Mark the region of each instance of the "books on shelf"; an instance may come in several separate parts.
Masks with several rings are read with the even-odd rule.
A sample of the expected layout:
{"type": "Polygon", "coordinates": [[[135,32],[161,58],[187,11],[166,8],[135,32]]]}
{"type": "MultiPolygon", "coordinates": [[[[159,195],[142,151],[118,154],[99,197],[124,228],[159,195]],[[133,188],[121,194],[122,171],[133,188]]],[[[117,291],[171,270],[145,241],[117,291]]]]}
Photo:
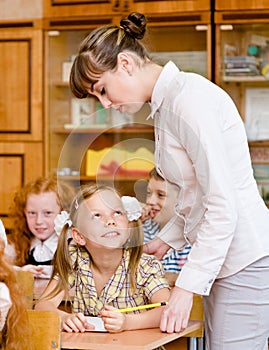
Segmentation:
{"type": "Polygon", "coordinates": [[[239,76],[243,75],[248,76],[252,76],[259,75],[259,63],[256,58],[257,57],[249,56],[225,56],[224,59],[224,67],[225,75],[239,76]]]}

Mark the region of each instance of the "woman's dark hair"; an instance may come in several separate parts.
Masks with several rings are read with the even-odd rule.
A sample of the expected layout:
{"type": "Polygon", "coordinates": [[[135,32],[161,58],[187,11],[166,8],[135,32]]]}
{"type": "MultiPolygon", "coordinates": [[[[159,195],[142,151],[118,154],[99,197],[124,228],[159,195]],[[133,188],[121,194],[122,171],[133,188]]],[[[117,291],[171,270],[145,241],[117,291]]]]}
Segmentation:
{"type": "Polygon", "coordinates": [[[78,98],[84,98],[88,96],[88,92],[99,79],[102,73],[113,70],[117,67],[117,57],[120,52],[128,52],[133,53],[137,62],[144,62],[149,59],[149,55],[145,47],[140,41],[144,36],[146,32],[146,17],[142,14],[134,12],[120,21],[120,26],[112,25],[103,26],[92,31],[81,43],[78,54],[75,59],[71,70],[70,79],[70,87],[73,94],[78,98]]]}

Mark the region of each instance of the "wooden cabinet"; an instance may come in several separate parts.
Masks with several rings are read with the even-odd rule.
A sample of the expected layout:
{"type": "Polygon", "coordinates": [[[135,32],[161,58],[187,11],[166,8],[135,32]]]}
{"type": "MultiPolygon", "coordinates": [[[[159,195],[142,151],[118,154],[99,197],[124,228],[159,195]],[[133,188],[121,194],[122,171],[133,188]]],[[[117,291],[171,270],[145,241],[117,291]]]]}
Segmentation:
{"type": "Polygon", "coordinates": [[[178,1],[178,0],[167,1],[159,0],[129,0],[129,7],[131,11],[134,11],[147,14],[156,13],[162,14],[166,13],[175,14],[176,12],[180,13],[185,12],[193,12],[210,11],[210,1],[206,0],[193,0],[195,1],[182,0],[178,1]]]}
{"type": "MultiPolygon", "coordinates": [[[[46,68],[44,73],[45,79],[45,108],[46,124],[48,128],[46,168],[50,174],[55,172],[76,184],[97,180],[108,182],[112,180],[116,187],[130,194],[137,194],[137,189],[140,185],[139,180],[145,179],[145,175],[141,174],[140,169],[134,169],[133,174],[122,171],[117,171],[107,176],[103,174],[88,175],[87,154],[88,149],[98,151],[108,147],[120,147],[134,153],[139,147],[154,152],[154,135],[152,126],[146,119],[149,113],[148,105],[135,116],[120,116],[111,111],[105,116],[99,103],[92,98],[85,100],[77,100],[72,96],[68,84],[68,69],[70,69],[72,58],[77,52],[79,43],[92,29],[103,24],[115,23],[122,17],[111,14],[105,14],[85,16],[76,22],[74,16],[66,18],[64,14],[62,18],[45,18],[45,46],[46,68]],[[120,121],[120,125],[115,125],[115,118],[120,121]],[[81,113],[79,118],[76,113],[81,113]]],[[[153,54],[155,59],[162,64],[172,58],[181,69],[198,72],[211,79],[211,35],[210,12],[188,12],[184,14],[179,11],[171,17],[168,12],[171,8],[167,7],[165,13],[158,13],[157,6],[152,13],[146,14],[149,18],[148,27],[148,33],[145,43],[153,54]]],[[[150,5],[149,1],[130,1],[127,5],[138,6],[144,4],[150,5]]],[[[176,5],[179,1],[169,1],[166,3],[176,5]]],[[[151,5],[158,4],[162,6],[160,1],[153,1],[151,5]]],[[[205,3],[205,1],[192,1],[188,3],[205,3]]],[[[181,0],[182,4],[187,2],[181,0]]]]}
{"type": "Polygon", "coordinates": [[[245,10],[260,10],[269,9],[269,0],[215,0],[215,9],[218,11],[226,11],[245,10]]]}
{"type": "Polygon", "coordinates": [[[42,31],[40,27],[40,23],[32,21],[10,22],[0,21],[0,74],[1,78],[0,91],[0,116],[1,120],[0,131],[0,176],[2,185],[0,191],[1,198],[0,217],[3,218],[7,228],[8,224],[5,220],[9,208],[11,197],[14,191],[31,179],[44,174],[43,145],[43,136],[44,130],[42,110],[42,68],[43,64],[42,55],[42,31]]]}
{"type": "MultiPolygon", "coordinates": [[[[244,121],[246,130],[248,136],[253,165],[254,173],[263,198],[268,202],[269,196],[269,158],[268,154],[269,140],[269,7],[256,9],[267,2],[245,1],[251,9],[253,4],[253,10],[245,10],[239,11],[233,7],[230,11],[215,11],[216,35],[216,51],[215,49],[216,68],[215,75],[217,84],[224,88],[234,100],[244,121]]],[[[240,5],[240,1],[229,1],[231,3],[240,5]]],[[[225,3],[220,0],[219,3],[225,3]]]]}
{"type": "Polygon", "coordinates": [[[71,18],[88,16],[116,15],[125,11],[128,11],[129,7],[128,1],[120,0],[43,0],[43,9],[45,18],[64,18],[73,17],[71,18]]]}
{"type": "Polygon", "coordinates": [[[179,13],[193,11],[199,12],[204,11],[210,11],[210,0],[172,0],[168,1],[162,0],[44,0],[44,17],[48,18],[59,17],[64,18],[62,17],[91,16],[95,16],[125,14],[135,11],[147,14],[156,13],[162,14],[167,13],[173,14],[177,11],[179,13]]]}

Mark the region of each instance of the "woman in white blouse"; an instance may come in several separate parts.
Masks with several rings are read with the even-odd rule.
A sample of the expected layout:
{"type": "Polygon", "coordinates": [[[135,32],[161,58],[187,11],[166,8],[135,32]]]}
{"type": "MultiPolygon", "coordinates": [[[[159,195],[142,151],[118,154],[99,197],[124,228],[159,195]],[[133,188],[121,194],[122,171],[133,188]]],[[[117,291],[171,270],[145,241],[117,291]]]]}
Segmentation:
{"type": "Polygon", "coordinates": [[[221,88],[199,75],[180,71],[171,61],[163,67],[153,62],[140,40],[146,32],[146,18],[142,14],[133,13],[120,21],[120,26],[112,25],[101,27],[91,32],[82,42],[71,71],[70,86],[74,96],[84,98],[91,94],[98,98],[104,107],[132,114],[138,112],[145,102],[149,102],[155,129],[155,156],[156,168],[163,178],[178,186],[180,190],[174,216],[159,233],[158,237],[145,246],[145,251],[161,258],[170,247],[181,250],[188,242],[192,247],[188,259],[183,267],[169,300],[169,305],[164,308],[160,327],[162,331],[177,332],[186,327],[195,293],[204,295],[205,314],[206,346],[208,350],[266,350],[269,331],[269,212],[259,194],[253,174],[244,125],[232,100],[221,88]]]}

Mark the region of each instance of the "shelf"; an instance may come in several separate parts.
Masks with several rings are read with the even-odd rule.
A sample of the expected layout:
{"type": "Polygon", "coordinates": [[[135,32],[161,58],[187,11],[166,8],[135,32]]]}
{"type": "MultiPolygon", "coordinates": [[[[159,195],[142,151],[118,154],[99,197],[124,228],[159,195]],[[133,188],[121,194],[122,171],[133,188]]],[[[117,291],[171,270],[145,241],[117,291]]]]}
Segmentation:
{"type": "Polygon", "coordinates": [[[54,130],[55,135],[56,134],[68,134],[72,133],[83,134],[90,134],[88,133],[95,134],[99,134],[100,132],[104,134],[119,134],[124,133],[128,134],[143,133],[147,133],[151,134],[154,132],[154,128],[151,126],[140,125],[142,126],[135,125],[137,126],[125,126],[121,128],[112,128],[108,126],[106,127],[108,128],[95,128],[97,127],[91,128],[92,127],[86,128],[76,128],[72,129],[58,128],[54,130]]]}
{"type": "Polygon", "coordinates": [[[223,76],[222,79],[225,82],[269,82],[269,78],[265,78],[264,76],[223,76]]]}
{"type": "Polygon", "coordinates": [[[53,86],[60,87],[69,87],[69,82],[67,81],[56,81],[52,83],[53,86]]]}
{"type": "Polygon", "coordinates": [[[79,176],[58,176],[59,179],[69,181],[93,181],[95,182],[96,180],[101,181],[105,181],[124,182],[134,182],[138,181],[138,180],[137,176],[116,176],[114,177],[110,175],[98,175],[96,179],[96,176],[89,176],[81,175],[79,176]]]}
{"type": "Polygon", "coordinates": [[[257,141],[249,141],[248,143],[250,148],[251,147],[269,147],[269,140],[259,140],[257,141]]]}

